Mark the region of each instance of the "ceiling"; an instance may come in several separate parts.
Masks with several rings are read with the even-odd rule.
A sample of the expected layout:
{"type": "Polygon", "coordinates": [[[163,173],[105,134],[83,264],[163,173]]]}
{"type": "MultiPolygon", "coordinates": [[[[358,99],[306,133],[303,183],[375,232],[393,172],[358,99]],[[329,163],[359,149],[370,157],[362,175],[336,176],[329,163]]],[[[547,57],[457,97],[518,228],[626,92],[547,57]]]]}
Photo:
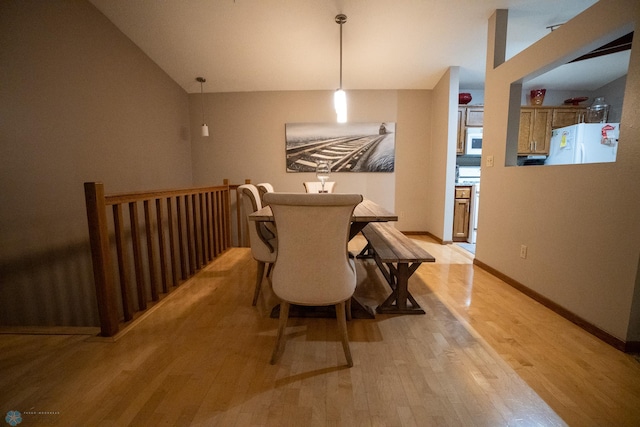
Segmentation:
{"type": "MultiPolygon", "coordinates": [[[[301,90],[333,90],[339,86],[340,48],[340,28],[334,17],[339,13],[347,14],[347,21],[343,27],[343,88],[348,89],[432,89],[450,66],[460,66],[460,87],[464,89],[483,89],[488,19],[496,9],[509,9],[509,22],[507,58],[549,33],[548,26],[565,22],[598,0],[193,0],[89,0],[173,79],[189,93],[201,91],[196,76],[205,77],[204,92],[219,92],[301,90]]],[[[579,73],[593,78],[594,73],[579,73]]],[[[571,81],[577,81],[573,70],[571,81]]]]}

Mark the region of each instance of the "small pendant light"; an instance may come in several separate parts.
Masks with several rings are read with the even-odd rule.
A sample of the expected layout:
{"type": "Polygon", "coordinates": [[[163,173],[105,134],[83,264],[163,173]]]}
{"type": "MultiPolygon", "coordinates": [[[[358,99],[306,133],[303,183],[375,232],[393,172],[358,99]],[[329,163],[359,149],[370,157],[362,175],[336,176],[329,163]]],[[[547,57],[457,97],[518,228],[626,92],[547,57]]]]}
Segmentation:
{"type": "Polygon", "coordinates": [[[334,96],[334,107],[336,112],[337,118],[337,123],[345,123],[347,120],[347,107],[346,94],[342,87],[342,25],[346,23],[347,19],[346,15],[342,14],[337,14],[334,21],[340,25],[340,87],[335,91],[334,96]]]}
{"type": "Polygon", "coordinates": [[[209,132],[207,124],[205,123],[204,114],[204,100],[203,87],[203,83],[206,82],[206,79],[202,77],[197,77],[196,79],[199,83],[200,81],[201,89],[202,113],[202,119],[201,136],[203,137],[207,137],[209,136],[209,132]]]}

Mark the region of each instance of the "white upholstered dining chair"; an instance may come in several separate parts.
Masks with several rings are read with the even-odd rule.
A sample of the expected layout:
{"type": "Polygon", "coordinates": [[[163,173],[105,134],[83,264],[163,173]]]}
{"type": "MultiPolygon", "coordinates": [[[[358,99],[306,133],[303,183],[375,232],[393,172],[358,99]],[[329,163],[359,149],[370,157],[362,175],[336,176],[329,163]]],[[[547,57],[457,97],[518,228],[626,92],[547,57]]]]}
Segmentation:
{"type": "Polygon", "coordinates": [[[269,192],[274,192],[274,187],[269,183],[258,183],[260,184],[256,184],[262,205],[265,206],[263,198],[264,194],[268,193],[269,192]]]}
{"type": "Polygon", "coordinates": [[[313,306],[322,306],[335,305],[337,321],[343,348],[349,366],[353,366],[347,333],[346,318],[346,305],[353,294],[356,286],[356,271],[354,261],[349,258],[348,251],[349,230],[353,211],[356,205],[362,201],[362,196],[358,194],[315,194],[293,193],[266,193],[265,200],[271,207],[278,232],[278,251],[271,278],[273,292],[281,299],[279,322],[276,344],[272,356],[271,363],[275,364],[284,349],[284,335],[288,317],[290,304],[313,306]]]}
{"type": "MultiPolygon", "coordinates": [[[[252,304],[256,305],[260,291],[266,264],[270,266],[275,262],[278,244],[276,236],[274,232],[275,228],[269,229],[264,222],[255,221],[251,221],[247,219],[248,225],[250,246],[253,258],[257,261],[257,271],[256,282],[252,304]]],[[[246,216],[262,208],[262,204],[260,198],[258,190],[255,185],[249,184],[238,186],[238,191],[242,194],[243,206],[244,212],[246,216]]]]}
{"type": "MultiPolygon", "coordinates": [[[[307,193],[319,193],[322,189],[322,183],[318,181],[313,181],[309,182],[303,182],[303,185],[307,193]]],[[[333,193],[336,183],[333,181],[329,182],[328,180],[325,184],[324,188],[327,193],[333,193]]]]}

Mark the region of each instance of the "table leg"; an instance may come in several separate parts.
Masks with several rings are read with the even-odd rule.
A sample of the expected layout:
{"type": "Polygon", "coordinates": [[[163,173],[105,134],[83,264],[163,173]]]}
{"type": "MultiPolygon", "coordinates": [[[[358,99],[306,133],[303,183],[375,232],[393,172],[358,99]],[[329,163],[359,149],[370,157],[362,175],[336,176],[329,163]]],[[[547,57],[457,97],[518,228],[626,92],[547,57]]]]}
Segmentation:
{"type": "Polygon", "coordinates": [[[351,222],[349,234],[349,240],[353,239],[368,223],[366,222],[351,222]]]}

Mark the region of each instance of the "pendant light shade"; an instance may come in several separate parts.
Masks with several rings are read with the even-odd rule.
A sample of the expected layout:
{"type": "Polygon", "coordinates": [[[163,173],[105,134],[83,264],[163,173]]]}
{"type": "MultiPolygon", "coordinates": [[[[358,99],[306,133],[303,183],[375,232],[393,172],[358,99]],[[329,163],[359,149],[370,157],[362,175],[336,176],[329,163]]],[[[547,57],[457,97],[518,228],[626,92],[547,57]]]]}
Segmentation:
{"type": "Polygon", "coordinates": [[[203,87],[203,83],[206,82],[206,79],[202,77],[197,77],[196,79],[199,83],[200,81],[201,89],[202,113],[202,117],[201,136],[203,137],[207,137],[209,136],[209,132],[207,124],[205,123],[204,114],[204,100],[203,87]]]}
{"type": "Polygon", "coordinates": [[[337,118],[337,123],[347,123],[347,106],[346,95],[345,91],[341,89],[337,89],[334,94],[334,107],[336,112],[337,118]]]}
{"type": "Polygon", "coordinates": [[[347,18],[345,14],[340,14],[335,17],[335,22],[340,25],[340,87],[335,91],[334,96],[334,107],[336,112],[337,118],[337,123],[345,123],[347,120],[347,105],[346,94],[342,87],[342,25],[347,22],[347,18]]]}

